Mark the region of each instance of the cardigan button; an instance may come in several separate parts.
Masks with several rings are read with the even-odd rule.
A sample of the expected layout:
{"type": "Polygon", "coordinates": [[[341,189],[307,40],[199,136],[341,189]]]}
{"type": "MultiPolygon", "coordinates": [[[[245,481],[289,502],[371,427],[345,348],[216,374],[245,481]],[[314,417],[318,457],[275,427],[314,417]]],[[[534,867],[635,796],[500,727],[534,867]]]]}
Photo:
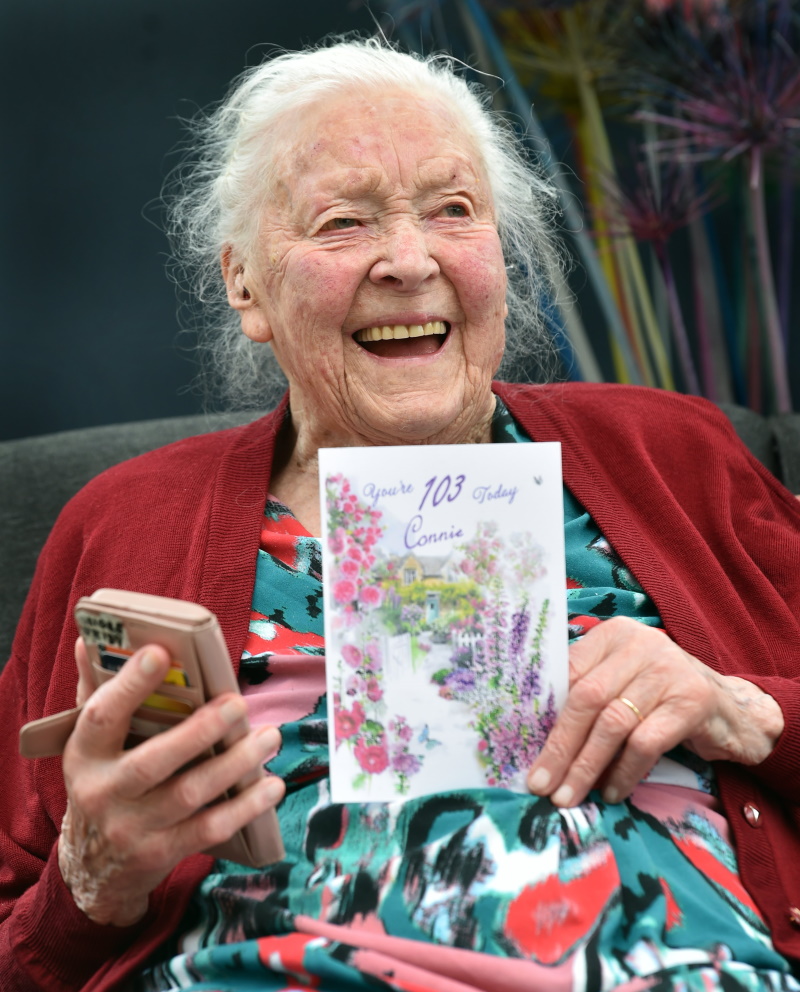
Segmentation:
{"type": "Polygon", "coordinates": [[[796,927],[800,928],[800,907],[789,907],[789,921],[796,927]]]}
{"type": "Polygon", "coordinates": [[[748,803],[743,806],[743,815],[750,826],[754,828],[759,828],[761,825],[761,812],[756,806],[751,803],[748,803]]]}

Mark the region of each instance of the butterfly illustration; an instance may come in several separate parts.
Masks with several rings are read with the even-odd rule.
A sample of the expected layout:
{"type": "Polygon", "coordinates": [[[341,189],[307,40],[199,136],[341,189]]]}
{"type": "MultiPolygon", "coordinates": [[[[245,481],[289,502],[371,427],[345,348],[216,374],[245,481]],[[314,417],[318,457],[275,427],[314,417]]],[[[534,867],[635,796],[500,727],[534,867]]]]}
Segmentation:
{"type": "Polygon", "coordinates": [[[428,750],[441,745],[441,741],[434,739],[430,737],[430,729],[428,724],[425,724],[418,737],[418,742],[424,744],[428,750]]]}

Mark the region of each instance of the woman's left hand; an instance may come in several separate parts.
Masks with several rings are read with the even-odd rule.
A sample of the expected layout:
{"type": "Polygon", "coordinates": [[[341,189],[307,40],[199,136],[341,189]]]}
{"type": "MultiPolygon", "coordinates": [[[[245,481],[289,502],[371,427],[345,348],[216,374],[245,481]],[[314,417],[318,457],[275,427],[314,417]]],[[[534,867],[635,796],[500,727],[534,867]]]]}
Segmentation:
{"type": "Polygon", "coordinates": [[[758,764],[770,755],[784,727],[783,713],[774,698],[743,678],[721,675],[685,651],[661,631],[627,618],[614,618],[596,626],[570,649],[570,687],[567,701],[543,749],[529,772],[528,785],[533,793],[550,796],[555,805],[565,807],[580,804],[591,789],[599,786],[606,802],[618,802],[626,798],[662,755],[680,743],[707,760],[729,760],[748,765],[758,764]]]}

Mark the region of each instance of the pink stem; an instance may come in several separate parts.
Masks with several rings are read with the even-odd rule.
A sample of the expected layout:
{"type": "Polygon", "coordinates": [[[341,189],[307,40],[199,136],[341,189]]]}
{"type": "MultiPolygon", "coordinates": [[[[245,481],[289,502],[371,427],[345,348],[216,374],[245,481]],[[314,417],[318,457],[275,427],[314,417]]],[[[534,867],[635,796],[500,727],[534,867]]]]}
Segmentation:
{"type": "Polygon", "coordinates": [[[662,270],[668,305],[672,321],[673,334],[683,375],[685,388],[691,395],[702,395],[697,374],[693,360],[675,283],[674,276],[668,254],[664,245],[654,241],[654,248],[662,270]]]}

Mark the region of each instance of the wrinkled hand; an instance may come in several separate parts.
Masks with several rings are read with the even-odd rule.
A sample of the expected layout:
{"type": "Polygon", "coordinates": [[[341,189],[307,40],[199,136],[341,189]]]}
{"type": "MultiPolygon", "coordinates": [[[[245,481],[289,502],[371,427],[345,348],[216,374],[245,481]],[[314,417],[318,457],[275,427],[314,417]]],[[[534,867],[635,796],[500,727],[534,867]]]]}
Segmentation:
{"type": "Polygon", "coordinates": [[[123,750],[132,714],[164,678],[171,661],[165,649],[153,645],[136,652],[116,676],[92,693],[87,655],[80,639],[75,649],[79,672],[78,702],[86,704],[64,751],[63,766],[68,802],[58,846],[59,869],[78,907],[95,922],[123,926],[135,923],[147,912],[149,894],[182,858],[222,842],[281,799],[285,788],[277,777],[262,778],[229,800],[205,808],[275,752],[280,742],[279,732],[271,727],[251,731],[224,752],[187,769],[183,768],[230,732],[246,716],[243,698],[230,693],[204,705],[179,725],[128,750],[123,750]]]}
{"type": "Polygon", "coordinates": [[[784,727],[783,714],[776,701],[748,680],[719,674],[679,647],[665,633],[627,618],[614,618],[594,627],[570,650],[570,686],[567,701],[543,749],[529,772],[528,785],[533,793],[550,796],[555,805],[565,807],[580,804],[592,788],[599,786],[607,803],[625,799],[661,756],[680,743],[707,760],[729,760],[748,765],[760,764],[771,753],[784,727]]]}

